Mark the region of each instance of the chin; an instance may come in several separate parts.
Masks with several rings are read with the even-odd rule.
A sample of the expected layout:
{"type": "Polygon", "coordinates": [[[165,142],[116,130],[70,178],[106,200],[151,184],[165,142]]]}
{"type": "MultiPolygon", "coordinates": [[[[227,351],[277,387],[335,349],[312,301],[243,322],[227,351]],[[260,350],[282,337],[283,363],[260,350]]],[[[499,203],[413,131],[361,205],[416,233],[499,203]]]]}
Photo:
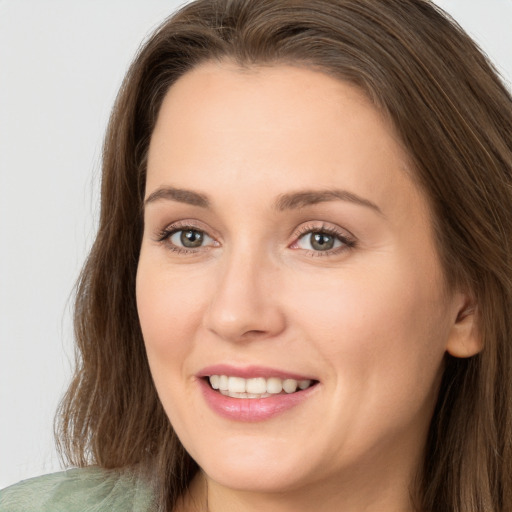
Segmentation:
{"type": "Polygon", "coordinates": [[[202,468],[209,479],[226,488],[243,492],[268,493],[287,492],[301,487],[302,479],[298,477],[296,468],[273,467],[268,465],[256,465],[250,466],[245,462],[239,465],[229,464],[216,464],[211,467],[202,468]]]}
{"type": "Polygon", "coordinates": [[[196,461],[208,477],[219,485],[239,491],[252,492],[285,492],[301,486],[305,483],[307,471],[301,450],[297,450],[297,446],[293,447],[289,446],[284,451],[271,440],[260,439],[256,442],[250,439],[241,442],[236,442],[230,447],[225,445],[231,443],[219,443],[216,447],[215,451],[196,458],[196,461]]]}

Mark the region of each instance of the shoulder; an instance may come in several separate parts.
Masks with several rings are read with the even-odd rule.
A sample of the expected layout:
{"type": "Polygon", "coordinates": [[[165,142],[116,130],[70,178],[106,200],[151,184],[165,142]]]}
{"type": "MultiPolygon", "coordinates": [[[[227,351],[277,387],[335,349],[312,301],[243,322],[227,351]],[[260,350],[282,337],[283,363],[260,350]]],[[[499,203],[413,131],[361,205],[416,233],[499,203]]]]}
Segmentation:
{"type": "Polygon", "coordinates": [[[148,481],[135,471],[113,470],[107,470],[94,466],[83,468],[78,468],[26,480],[0,491],[0,512],[91,512],[116,511],[148,512],[155,509],[154,495],[148,481]]]}

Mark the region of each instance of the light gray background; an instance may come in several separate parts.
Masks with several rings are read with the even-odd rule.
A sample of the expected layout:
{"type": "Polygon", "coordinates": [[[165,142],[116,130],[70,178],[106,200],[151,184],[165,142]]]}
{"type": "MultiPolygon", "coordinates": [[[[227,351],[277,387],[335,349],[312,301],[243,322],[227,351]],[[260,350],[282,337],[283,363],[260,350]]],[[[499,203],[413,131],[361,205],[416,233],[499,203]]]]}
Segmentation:
{"type": "MultiPolygon", "coordinates": [[[[25,478],[60,469],[52,438],[53,415],[70,375],[73,356],[71,318],[72,289],[92,239],[98,215],[98,193],[101,144],[110,109],[125,71],[140,43],[167,15],[184,2],[173,0],[0,0],[0,488],[25,478]]],[[[450,12],[482,46],[508,81],[512,81],[512,0],[438,0],[438,4],[450,12]]]]}

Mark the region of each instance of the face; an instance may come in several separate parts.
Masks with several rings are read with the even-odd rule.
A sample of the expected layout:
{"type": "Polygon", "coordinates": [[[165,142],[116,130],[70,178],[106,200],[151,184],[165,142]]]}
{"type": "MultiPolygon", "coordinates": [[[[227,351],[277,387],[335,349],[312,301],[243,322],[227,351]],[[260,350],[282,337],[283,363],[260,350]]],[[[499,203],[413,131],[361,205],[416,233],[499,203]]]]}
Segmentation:
{"type": "Polygon", "coordinates": [[[150,367],[159,396],[178,437],[215,486],[250,491],[283,491],[357,480],[361,475],[370,493],[389,482],[409,480],[421,456],[441,374],[443,356],[456,337],[457,320],[464,298],[446,290],[434,244],[427,201],[411,178],[408,160],[391,126],[360,90],[317,71],[281,66],[240,70],[229,62],[205,64],[182,76],[167,93],[150,143],[144,219],[145,225],[137,277],[137,304],[150,367]]]}

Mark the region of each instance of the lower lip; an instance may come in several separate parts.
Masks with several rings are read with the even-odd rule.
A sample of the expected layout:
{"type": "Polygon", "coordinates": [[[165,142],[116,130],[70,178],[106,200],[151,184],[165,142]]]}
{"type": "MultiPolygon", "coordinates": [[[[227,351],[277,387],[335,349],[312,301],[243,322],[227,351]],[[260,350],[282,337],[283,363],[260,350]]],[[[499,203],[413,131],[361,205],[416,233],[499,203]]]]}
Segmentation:
{"type": "Polygon", "coordinates": [[[223,395],[219,392],[212,389],[208,382],[204,379],[198,379],[203,395],[207,403],[214,412],[223,417],[234,421],[247,422],[252,422],[263,421],[274,417],[300,404],[309,398],[317,387],[316,384],[307,389],[288,394],[280,394],[261,399],[235,398],[223,395]]]}

